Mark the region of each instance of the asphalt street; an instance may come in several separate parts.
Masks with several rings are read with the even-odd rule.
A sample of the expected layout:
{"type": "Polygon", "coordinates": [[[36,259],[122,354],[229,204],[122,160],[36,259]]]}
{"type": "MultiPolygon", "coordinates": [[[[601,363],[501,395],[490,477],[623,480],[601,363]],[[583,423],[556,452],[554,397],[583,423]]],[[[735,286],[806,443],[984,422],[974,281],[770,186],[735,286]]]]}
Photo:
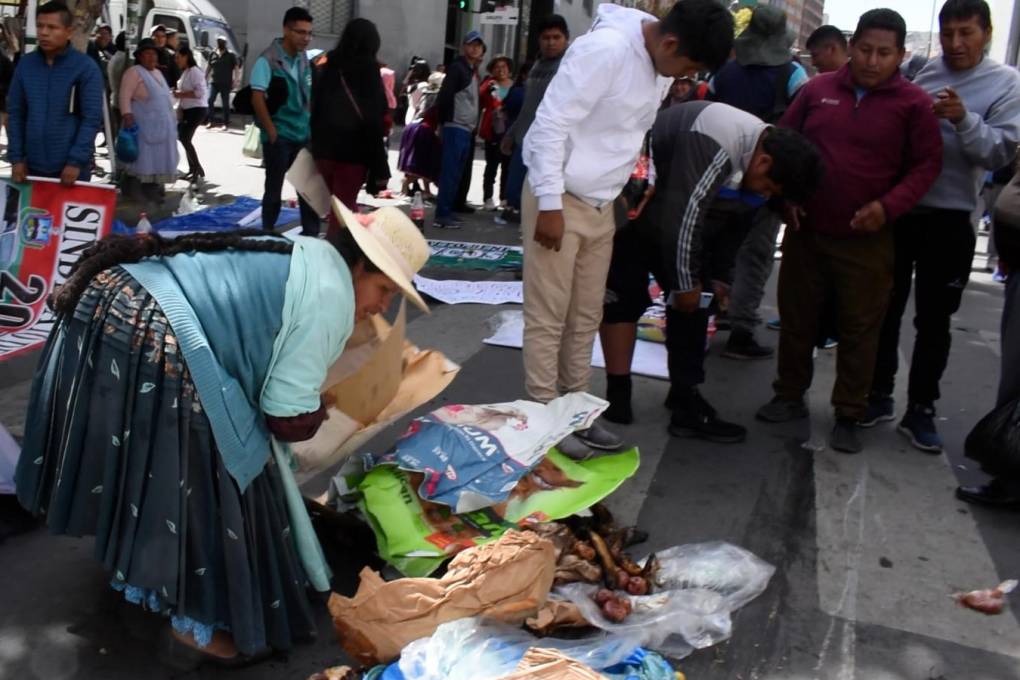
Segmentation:
{"type": "MultiPolygon", "coordinates": [[[[825,446],[831,417],[828,400],[834,374],[835,352],[821,352],[816,360],[810,420],[778,427],[754,421],[753,412],[770,398],[775,361],[739,362],[719,357],[726,332],[713,339],[704,394],[727,417],[750,427],[746,443],[726,446],[667,436],[666,382],[641,378],[635,383],[636,424],[618,430],[641,449],[641,469],[607,501],[619,519],[650,531],[649,551],[686,543],[723,540],[745,547],[777,567],[767,591],[735,616],[731,641],[695,653],[678,664],[690,680],[729,679],[1006,680],[1020,678],[1020,596],[1002,616],[989,617],[958,607],[950,596],[956,591],[990,587],[1020,574],[1019,515],[974,508],[953,499],[956,484],[981,480],[981,474],[961,453],[968,429],[993,405],[998,376],[1002,287],[976,269],[953,327],[953,354],[944,381],[938,424],[948,447],[946,455],[932,456],[912,449],[891,422],[865,433],[866,452],[853,457],[835,453],[825,446]]],[[[122,601],[93,557],[91,538],[53,537],[41,529],[0,543],[0,678],[35,679],[219,678],[300,679],[343,660],[323,602],[319,607],[319,640],[288,655],[237,673],[208,668],[188,673],[173,672],[155,662],[162,621],[122,601]]],[[[492,403],[524,397],[520,351],[483,345],[490,318],[512,306],[436,305],[432,314],[411,316],[407,334],[417,345],[441,350],[463,367],[452,386],[422,412],[443,403],[492,403]]],[[[195,138],[211,181],[205,201],[211,203],[220,195],[261,195],[262,171],[240,155],[241,134],[202,131],[195,138]]],[[[0,421],[20,436],[32,365],[0,367],[0,421]]],[[[519,244],[517,228],[493,224],[491,213],[478,212],[460,232],[426,230],[429,238],[519,244]]],[[[336,589],[350,593],[355,588],[359,556],[349,555],[337,568],[336,589]]],[[[367,450],[384,452],[407,419],[370,441],[367,450]]],[[[904,323],[901,376],[909,364],[912,330],[909,314],[904,323]]],[[[431,278],[485,278],[490,274],[431,270],[431,278]]],[[[328,473],[308,481],[305,491],[313,496],[325,489],[328,473]]],[[[476,164],[470,200],[480,204],[481,162],[476,164]]],[[[761,314],[775,315],[774,275],[761,314]]],[[[605,377],[597,370],[592,392],[603,395],[605,377]]],[[[779,335],[762,329],[760,339],[774,346],[779,335]]],[[[900,380],[896,397],[902,407],[906,388],[900,380]]]]}

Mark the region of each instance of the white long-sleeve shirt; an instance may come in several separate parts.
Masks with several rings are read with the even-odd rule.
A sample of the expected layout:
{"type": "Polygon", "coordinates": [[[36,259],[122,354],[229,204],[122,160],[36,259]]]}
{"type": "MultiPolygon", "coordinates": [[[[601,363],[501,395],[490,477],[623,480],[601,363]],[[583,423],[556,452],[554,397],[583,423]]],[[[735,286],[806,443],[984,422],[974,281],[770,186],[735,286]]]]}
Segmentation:
{"type": "Polygon", "coordinates": [[[645,46],[641,25],[656,18],[641,11],[608,4],[599,6],[597,17],[590,32],[579,38],[569,48],[538,109],[535,120],[525,138],[522,151],[530,184],[541,211],[562,209],[562,193],[569,193],[596,207],[612,201],[618,196],[629,177],[641,148],[643,137],[654,121],[658,107],[670,81],[658,75],[645,46]]]}

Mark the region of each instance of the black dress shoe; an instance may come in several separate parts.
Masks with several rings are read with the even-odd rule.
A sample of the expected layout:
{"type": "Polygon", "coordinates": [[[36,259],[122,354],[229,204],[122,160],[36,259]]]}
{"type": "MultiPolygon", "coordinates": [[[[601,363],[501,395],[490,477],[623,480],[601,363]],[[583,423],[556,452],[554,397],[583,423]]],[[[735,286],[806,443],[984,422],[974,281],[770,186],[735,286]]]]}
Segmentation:
{"type": "Polygon", "coordinates": [[[974,486],[961,486],[957,488],[955,494],[958,499],[969,503],[1004,509],[1020,509],[1020,491],[1017,484],[1009,484],[998,478],[994,478],[989,484],[974,486]]]}

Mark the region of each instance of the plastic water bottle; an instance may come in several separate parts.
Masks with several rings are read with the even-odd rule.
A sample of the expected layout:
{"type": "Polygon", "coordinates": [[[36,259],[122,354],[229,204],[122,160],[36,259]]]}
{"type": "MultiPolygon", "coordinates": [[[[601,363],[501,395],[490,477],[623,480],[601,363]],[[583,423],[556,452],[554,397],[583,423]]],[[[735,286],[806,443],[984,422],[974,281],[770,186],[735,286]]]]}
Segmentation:
{"type": "Polygon", "coordinates": [[[145,212],[141,212],[135,230],[137,234],[148,234],[152,232],[152,226],[145,212]]]}
{"type": "Polygon", "coordinates": [[[419,191],[414,194],[410,210],[410,218],[421,231],[424,231],[425,213],[425,208],[422,193],[419,191]]]}
{"type": "Polygon", "coordinates": [[[187,215],[196,211],[197,209],[192,188],[189,186],[182,197],[178,207],[174,214],[177,216],[187,215]]]}

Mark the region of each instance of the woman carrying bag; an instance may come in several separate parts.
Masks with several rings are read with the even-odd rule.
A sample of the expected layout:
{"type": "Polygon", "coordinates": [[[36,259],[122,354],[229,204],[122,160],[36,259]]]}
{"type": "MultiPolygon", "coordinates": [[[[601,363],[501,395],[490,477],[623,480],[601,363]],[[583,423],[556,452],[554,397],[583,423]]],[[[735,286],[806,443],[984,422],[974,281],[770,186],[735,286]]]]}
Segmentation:
{"type": "MultiPolygon", "coordinates": [[[[336,47],[316,69],[312,97],[310,149],[318,168],[331,192],[345,205],[356,206],[359,189],[367,182],[369,193],[374,193],[385,188],[390,176],[387,153],[383,143],[385,118],[388,108],[378,65],[377,55],[381,42],[377,27],[370,21],[358,17],[347,24],[336,47]]],[[[331,214],[329,230],[333,234],[340,226],[331,214]]]]}
{"type": "Polygon", "coordinates": [[[162,202],[165,195],[165,184],[176,182],[179,157],[177,145],[177,122],[171,92],[159,68],[159,49],[153,39],[141,40],[135,52],[136,65],[126,70],[121,81],[119,99],[123,127],[129,129],[137,123],[138,129],[138,155],[136,160],[125,165],[124,171],[126,176],[140,183],[145,198],[162,202]]]}
{"type": "Polygon", "coordinates": [[[343,227],[328,238],[267,236],[262,231],[197,233],[166,241],[155,234],[138,237],[111,236],[89,247],[51,301],[59,319],[45,346],[32,391],[15,483],[20,503],[35,515],[44,515],[51,534],[95,535],[95,557],[104,564],[111,587],[129,601],[168,618],[164,651],[175,666],[208,662],[228,666],[242,665],[316,636],[316,618],[307,588],[328,592],[330,575],[290,468],[286,443],[311,439],[327,415],[319,390],[358,321],[386,310],[398,292],[426,311],[410,280],[429,258],[429,247],[413,223],[396,207],[357,216],[333,198],[333,210],[343,227]]]}

